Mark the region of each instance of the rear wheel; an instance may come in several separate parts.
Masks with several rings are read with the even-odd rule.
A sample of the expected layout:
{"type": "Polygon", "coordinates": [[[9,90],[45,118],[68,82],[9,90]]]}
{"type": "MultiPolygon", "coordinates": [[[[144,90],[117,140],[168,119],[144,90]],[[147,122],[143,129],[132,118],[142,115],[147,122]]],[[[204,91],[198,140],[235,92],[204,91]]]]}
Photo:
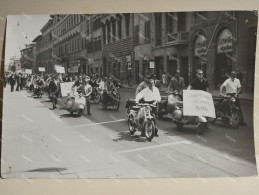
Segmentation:
{"type": "Polygon", "coordinates": [[[151,141],[153,139],[155,132],[155,125],[153,121],[151,120],[147,120],[144,125],[144,129],[145,135],[148,141],[151,141]]]}

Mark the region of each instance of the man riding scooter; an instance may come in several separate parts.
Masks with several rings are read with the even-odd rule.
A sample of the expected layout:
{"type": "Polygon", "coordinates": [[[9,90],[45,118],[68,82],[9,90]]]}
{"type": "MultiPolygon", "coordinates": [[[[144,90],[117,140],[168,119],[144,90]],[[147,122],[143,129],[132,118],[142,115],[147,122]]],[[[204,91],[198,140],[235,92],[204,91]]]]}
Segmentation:
{"type": "MultiPolygon", "coordinates": [[[[137,94],[135,99],[136,103],[138,103],[142,100],[143,103],[147,103],[155,105],[162,100],[161,99],[160,93],[157,87],[155,87],[154,83],[154,79],[150,76],[148,76],[146,81],[148,85],[148,87],[147,87],[142,90],[137,94]]],[[[156,117],[157,112],[156,108],[152,108],[152,112],[156,117]]],[[[137,119],[138,118],[144,113],[141,113],[141,109],[140,109],[137,115],[137,119]]],[[[157,127],[154,128],[156,129],[155,133],[155,136],[159,137],[158,136],[158,131],[157,127]]],[[[141,136],[145,136],[144,132],[142,130],[141,136]]],[[[156,126],[156,124],[154,125],[156,126]]]]}
{"type": "Polygon", "coordinates": [[[240,125],[244,126],[248,125],[244,122],[244,116],[243,118],[242,110],[240,104],[240,102],[238,98],[241,91],[241,87],[240,80],[235,76],[237,75],[235,71],[232,71],[231,74],[230,78],[229,78],[221,85],[220,90],[220,95],[224,97],[227,96],[234,96],[236,99],[236,104],[239,109],[241,114],[241,118],[240,125]],[[223,94],[223,88],[227,89],[226,90],[226,94],[227,95],[223,94]]]}

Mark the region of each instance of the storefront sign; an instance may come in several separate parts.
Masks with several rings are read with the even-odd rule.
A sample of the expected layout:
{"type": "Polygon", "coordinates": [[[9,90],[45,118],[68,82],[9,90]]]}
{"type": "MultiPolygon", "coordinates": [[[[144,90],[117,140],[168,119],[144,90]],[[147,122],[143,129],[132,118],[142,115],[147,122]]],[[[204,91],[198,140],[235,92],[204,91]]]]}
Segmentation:
{"type": "Polygon", "coordinates": [[[32,74],[32,69],[25,69],[25,73],[30,74],[32,74]]]}
{"type": "Polygon", "coordinates": [[[65,73],[65,68],[61,66],[55,65],[55,69],[57,73],[65,73]]]}
{"type": "Polygon", "coordinates": [[[218,53],[225,53],[232,52],[233,48],[233,39],[232,34],[228,29],[224,29],[226,30],[223,30],[218,39],[217,52],[218,53]]]}
{"type": "Polygon", "coordinates": [[[207,49],[207,40],[205,36],[203,35],[198,35],[198,36],[194,44],[194,55],[197,56],[202,56],[206,55],[207,49]]]}
{"type": "Polygon", "coordinates": [[[39,71],[41,72],[45,72],[45,67],[39,67],[39,71]]]}
{"type": "Polygon", "coordinates": [[[215,118],[215,110],[213,101],[212,96],[210,93],[204,91],[198,90],[183,90],[183,112],[184,116],[201,116],[215,118]]]}
{"type": "Polygon", "coordinates": [[[149,68],[155,68],[155,64],[152,60],[150,63],[149,61],[149,68]]]}
{"type": "Polygon", "coordinates": [[[60,83],[61,91],[62,98],[63,97],[65,97],[69,95],[67,94],[71,92],[72,85],[73,87],[74,82],[62,82],[64,83],[60,83]]]}

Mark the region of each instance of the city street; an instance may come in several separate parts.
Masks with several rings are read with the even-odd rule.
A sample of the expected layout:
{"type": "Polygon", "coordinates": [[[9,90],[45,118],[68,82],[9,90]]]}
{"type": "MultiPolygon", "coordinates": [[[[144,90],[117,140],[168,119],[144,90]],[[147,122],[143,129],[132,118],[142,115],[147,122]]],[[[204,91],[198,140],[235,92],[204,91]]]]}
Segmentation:
{"type": "Polygon", "coordinates": [[[224,128],[220,122],[214,125],[210,124],[211,130],[201,136],[197,135],[193,126],[185,127],[179,132],[168,116],[158,121],[159,137],[154,137],[150,143],[144,137],[140,137],[140,131],[131,136],[127,127],[125,103],[128,98],[134,98],[134,89],[120,89],[121,99],[119,112],[111,109],[103,110],[99,104],[91,104],[91,116],[85,115],[79,118],[76,114],[72,117],[61,105],[65,104],[62,99],[58,105],[58,109],[51,111],[52,105],[46,94],[41,98],[31,98],[31,93],[26,90],[10,92],[10,87],[8,84],[4,91],[3,109],[2,154],[1,170],[3,178],[142,178],[165,177],[220,177],[253,176],[257,175],[255,159],[253,128],[253,105],[252,101],[241,100],[241,104],[247,126],[238,129],[224,128]]]}

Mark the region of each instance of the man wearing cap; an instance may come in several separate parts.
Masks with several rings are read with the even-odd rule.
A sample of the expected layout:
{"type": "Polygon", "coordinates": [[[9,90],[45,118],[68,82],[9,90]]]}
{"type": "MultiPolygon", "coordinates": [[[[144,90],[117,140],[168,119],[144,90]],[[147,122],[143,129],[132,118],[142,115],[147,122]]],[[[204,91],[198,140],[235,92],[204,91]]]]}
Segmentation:
{"type": "Polygon", "coordinates": [[[90,115],[91,115],[90,108],[91,106],[90,102],[90,98],[92,91],[92,86],[89,84],[90,80],[90,79],[87,75],[83,81],[83,84],[81,88],[81,92],[85,98],[86,100],[87,114],[90,115]]]}
{"type": "MultiPolygon", "coordinates": [[[[235,71],[232,71],[230,77],[221,85],[220,90],[220,95],[222,96],[226,96],[223,93],[223,88],[227,89],[226,90],[226,95],[228,95],[238,97],[241,91],[241,86],[240,81],[237,77],[237,75],[235,71]]],[[[241,121],[240,125],[246,126],[245,125],[247,124],[244,121],[244,119],[241,108],[239,99],[237,97],[236,102],[238,107],[239,107],[241,114],[241,121]]]]}
{"type": "Polygon", "coordinates": [[[148,85],[149,83],[149,79],[150,81],[151,77],[152,76],[148,75],[144,77],[144,79],[139,85],[136,90],[135,95],[135,96],[144,89],[150,85],[148,85]]]}
{"type": "Polygon", "coordinates": [[[183,91],[183,90],[185,87],[184,77],[183,79],[180,75],[180,70],[176,70],[176,72],[174,76],[170,81],[168,88],[168,91],[171,92],[175,91],[176,89],[181,95],[183,91]]]}

